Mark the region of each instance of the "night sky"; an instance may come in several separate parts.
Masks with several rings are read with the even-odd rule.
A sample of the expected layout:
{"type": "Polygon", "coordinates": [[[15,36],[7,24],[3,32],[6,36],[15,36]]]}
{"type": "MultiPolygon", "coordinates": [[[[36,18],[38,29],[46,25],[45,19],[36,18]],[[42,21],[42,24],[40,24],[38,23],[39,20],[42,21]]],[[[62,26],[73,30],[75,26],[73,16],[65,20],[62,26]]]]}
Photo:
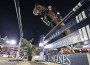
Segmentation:
{"type": "MultiPolygon", "coordinates": [[[[22,24],[24,36],[24,38],[27,38],[29,40],[33,38],[34,38],[34,43],[32,44],[38,44],[38,42],[40,38],[41,35],[46,35],[51,29],[51,28],[46,26],[42,21],[40,18],[40,17],[33,15],[33,11],[35,3],[36,4],[42,4],[47,7],[49,5],[53,5],[51,6],[55,7],[55,9],[61,13],[62,17],[64,17],[77,3],[81,0],[19,0],[21,12],[22,24]]],[[[12,38],[18,40],[19,38],[19,30],[17,18],[15,7],[14,2],[14,0],[0,0],[0,34],[2,37],[6,36],[11,39],[12,38]]]]}

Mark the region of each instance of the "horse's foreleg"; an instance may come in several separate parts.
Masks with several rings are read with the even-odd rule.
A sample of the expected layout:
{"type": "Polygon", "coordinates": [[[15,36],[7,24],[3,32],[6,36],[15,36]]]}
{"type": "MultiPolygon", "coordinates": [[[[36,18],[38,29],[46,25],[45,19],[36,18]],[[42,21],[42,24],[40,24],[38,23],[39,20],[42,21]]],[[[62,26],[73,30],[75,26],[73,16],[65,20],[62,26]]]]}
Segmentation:
{"type": "Polygon", "coordinates": [[[43,17],[41,17],[42,20],[47,26],[48,24],[43,17]]]}
{"type": "Polygon", "coordinates": [[[42,16],[41,18],[43,21],[47,26],[51,26],[51,24],[47,19],[46,17],[43,18],[42,16]]]}

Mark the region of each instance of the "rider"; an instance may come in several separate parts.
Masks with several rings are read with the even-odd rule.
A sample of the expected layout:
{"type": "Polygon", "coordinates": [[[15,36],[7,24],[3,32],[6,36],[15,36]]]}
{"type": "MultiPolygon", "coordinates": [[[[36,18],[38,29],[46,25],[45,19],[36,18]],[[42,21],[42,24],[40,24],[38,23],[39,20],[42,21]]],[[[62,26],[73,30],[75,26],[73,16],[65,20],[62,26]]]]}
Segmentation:
{"type": "Polygon", "coordinates": [[[57,12],[54,7],[53,8],[50,4],[48,7],[48,10],[53,11],[56,15],[57,13],[57,12]]]}
{"type": "Polygon", "coordinates": [[[48,10],[52,11],[56,14],[58,14],[56,15],[60,18],[62,18],[60,15],[60,13],[56,11],[56,9],[50,5],[48,6],[48,10]]]}

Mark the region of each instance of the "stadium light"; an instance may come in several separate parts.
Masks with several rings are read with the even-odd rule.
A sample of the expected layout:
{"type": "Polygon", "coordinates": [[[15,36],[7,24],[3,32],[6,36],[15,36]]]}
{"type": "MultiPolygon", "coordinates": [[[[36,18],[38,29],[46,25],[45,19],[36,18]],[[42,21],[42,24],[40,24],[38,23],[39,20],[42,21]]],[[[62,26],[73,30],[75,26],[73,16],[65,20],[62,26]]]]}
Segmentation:
{"type": "Polygon", "coordinates": [[[16,40],[7,40],[6,43],[13,45],[17,44],[16,43],[16,40]]]}

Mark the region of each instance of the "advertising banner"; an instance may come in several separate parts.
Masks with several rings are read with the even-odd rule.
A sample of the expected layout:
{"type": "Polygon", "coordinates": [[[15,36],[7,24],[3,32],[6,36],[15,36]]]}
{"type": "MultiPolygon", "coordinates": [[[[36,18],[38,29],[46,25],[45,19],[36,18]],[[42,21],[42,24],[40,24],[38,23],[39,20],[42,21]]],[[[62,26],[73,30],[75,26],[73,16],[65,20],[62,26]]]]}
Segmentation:
{"type": "Polygon", "coordinates": [[[48,61],[51,62],[52,62],[64,65],[89,65],[88,58],[87,59],[87,54],[85,53],[78,53],[74,54],[67,54],[53,55],[49,55],[48,57],[48,61]]]}

